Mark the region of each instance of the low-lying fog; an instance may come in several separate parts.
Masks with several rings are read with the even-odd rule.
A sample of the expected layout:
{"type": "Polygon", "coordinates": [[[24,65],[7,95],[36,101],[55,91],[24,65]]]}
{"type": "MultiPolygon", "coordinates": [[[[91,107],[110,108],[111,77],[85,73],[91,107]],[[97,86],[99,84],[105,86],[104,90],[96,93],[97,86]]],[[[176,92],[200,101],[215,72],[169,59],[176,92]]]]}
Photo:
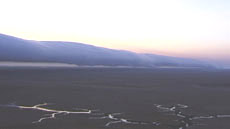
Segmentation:
{"type": "Polygon", "coordinates": [[[73,64],[59,63],[55,63],[39,62],[0,62],[0,67],[77,67],[77,65],[73,64]]]}

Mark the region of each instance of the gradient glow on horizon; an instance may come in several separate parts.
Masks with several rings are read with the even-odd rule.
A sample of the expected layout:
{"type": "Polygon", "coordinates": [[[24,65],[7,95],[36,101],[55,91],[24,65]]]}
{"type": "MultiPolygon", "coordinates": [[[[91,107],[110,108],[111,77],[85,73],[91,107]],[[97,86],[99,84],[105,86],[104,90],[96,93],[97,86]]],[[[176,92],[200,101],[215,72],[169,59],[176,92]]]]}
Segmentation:
{"type": "Polygon", "coordinates": [[[152,53],[183,57],[191,57],[213,61],[217,61],[230,64],[230,0],[112,0],[37,0],[0,0],[0,33],[11,35],[27,39],[36,40],[56,40],[80,42],[105,47],[117,49],[124,49],[144,53],[152,53]]]}

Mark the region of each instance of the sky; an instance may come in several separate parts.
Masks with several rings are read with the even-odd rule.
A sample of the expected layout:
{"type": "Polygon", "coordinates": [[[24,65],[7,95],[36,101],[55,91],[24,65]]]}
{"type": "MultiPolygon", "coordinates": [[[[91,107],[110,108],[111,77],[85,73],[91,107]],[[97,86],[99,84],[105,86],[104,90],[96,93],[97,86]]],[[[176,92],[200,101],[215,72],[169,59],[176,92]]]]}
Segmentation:
{"type": "Polygon", "coordinates": [[[0,0],[0,33],[11,35],[25,39],[38,40],[55,40],[79,42],[110,48],[130,50],[141,53],[152,53],[173,56],[195,58],[218,62],[225,64],[230,64],[230,0],[0,0]]]}

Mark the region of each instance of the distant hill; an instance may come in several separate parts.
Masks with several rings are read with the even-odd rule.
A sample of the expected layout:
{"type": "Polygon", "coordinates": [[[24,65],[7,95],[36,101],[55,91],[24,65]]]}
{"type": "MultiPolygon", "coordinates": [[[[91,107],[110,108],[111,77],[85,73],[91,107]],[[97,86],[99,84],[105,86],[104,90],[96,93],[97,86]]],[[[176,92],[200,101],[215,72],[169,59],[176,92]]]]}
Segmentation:
{"type": "Polygon", "coordinates": [[[140,54],[128,51],[121,50],[117,50],[94,46],[80,43],[69,42],[57,41],[38,41],[26,40],[2,34],[0,34],[0,61],[4,61],[37,62],[50,62],[67,63],[81,65],[88,65],[92,66],[96,65],[115,66],[122,66],[145,67],[165,66],[182,67],[205,67],[210,66],[203,62],[191,59],[165,56],[152,54],[140,54]]]}

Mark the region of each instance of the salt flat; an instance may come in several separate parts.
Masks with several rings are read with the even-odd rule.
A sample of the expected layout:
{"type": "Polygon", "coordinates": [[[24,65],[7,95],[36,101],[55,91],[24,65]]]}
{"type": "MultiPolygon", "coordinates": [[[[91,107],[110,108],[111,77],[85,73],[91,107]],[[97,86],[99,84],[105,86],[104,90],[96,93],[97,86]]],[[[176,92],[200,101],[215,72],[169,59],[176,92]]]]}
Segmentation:
{"type": "Polygon", "coordinates": [[[229,78],[230,74],[229,70],[198,69],[196,68],[183,69],[169,68],[148,69],[126,68],[88,68],[36,69],[19,69],[9,68],[0,70],[0,129],[89,129],[170,129],[215,129],[219,128],[224,129],[229,129],[230,113],[230,105],[229,101],[230,95],[230,82],[229,78]]]}

